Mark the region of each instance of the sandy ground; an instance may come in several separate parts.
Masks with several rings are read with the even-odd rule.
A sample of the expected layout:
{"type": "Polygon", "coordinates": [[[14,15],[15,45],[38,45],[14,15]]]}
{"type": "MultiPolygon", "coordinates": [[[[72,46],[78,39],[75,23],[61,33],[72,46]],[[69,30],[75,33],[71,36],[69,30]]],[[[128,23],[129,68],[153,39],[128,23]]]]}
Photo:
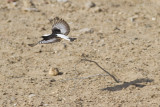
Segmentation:
{"type": "Polygon", "coordinates": [[[23,0],[19,0],[15,3],[1,0],[0,7],[0,97],[0,103],[1,107],[83,107],[156,107],[160,106],[160,20],[160,0],[93,0],[93,4],[88,0],[68,0],[67,2],[62,0],[33,0],[33,5],[25,3],[23,0]],[[75,42],[70,42],[63,40],[57,43],[44,45],[38,45],[34,47],[29,47],[28,44],[41,40],[41,36],[45,34],[51,33],[52,23],[50,20],[57,16],[63,18],[69,23],[71,30],[69,36],[77,38],[75,42]],[[118,83],[93,62],[84,61],[77,63],[84,58],[95,61],[105,70],[115,77],[120,82],[118,83]],[[54,76],[49,75],[48,72],[51,67],[58,68],[60,72],[60,75],[54,76]]]}

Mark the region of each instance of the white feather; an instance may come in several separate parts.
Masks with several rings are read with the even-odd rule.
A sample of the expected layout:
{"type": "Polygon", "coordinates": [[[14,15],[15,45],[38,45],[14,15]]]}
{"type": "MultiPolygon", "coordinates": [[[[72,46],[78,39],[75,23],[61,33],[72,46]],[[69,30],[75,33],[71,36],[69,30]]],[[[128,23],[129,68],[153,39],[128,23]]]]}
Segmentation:
{"type": "Polygon", "coordinates": [[[51,34],[45,34],[42,36],[49,36],[51,34]]]}
{"type": "Polygon", "coordinates": [[[56,34],[57,36],[66,40],[70,41],[69,37],[65,35],[61,34],[56,34]]]}

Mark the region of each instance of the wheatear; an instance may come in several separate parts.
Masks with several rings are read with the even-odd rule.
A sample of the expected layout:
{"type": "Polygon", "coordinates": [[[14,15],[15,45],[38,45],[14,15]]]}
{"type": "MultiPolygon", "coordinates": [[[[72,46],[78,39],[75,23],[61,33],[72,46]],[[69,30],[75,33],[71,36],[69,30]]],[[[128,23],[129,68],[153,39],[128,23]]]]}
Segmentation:
{"type": "Polygon", "coordinates": [[[72,42],[73,41],[77,38],[71,38],[67,36],[69,34],[70,30],[70,28],[67,22],[64,20],[58,17],[55,17],[53,21],[54,21],[54,23],[52,29],[52,34],[46,34],[42,36],[43,40],[39,41],[39,42],[31,44],[27,44],[32,47],[38,44],[46,44],[58,42],[62,40],[63,39],[67,40],[72,42]]]}

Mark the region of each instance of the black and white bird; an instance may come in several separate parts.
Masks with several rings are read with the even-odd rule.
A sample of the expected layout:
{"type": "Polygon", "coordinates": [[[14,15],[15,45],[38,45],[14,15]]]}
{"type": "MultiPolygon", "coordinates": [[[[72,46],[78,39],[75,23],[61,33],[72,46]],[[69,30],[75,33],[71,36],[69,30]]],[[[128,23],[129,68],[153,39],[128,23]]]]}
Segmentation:
{"type": "Polygon", "coordinates": [[[38,44],[46,44],[58,42],[62,40],[63,39],[67,40],[72,42],[73,41],[77,38],[71,38],[67,36],[69,34],[70,30],[70,28],[67,22],[64,20],[58,17],[56,17],[53,19],[54,23],[52,29],[52,34],[47,34],[42,36],[43,40],[39,41],[39,42],[31,44],[27,44],[32,47],[37,45],[38,44]]]}

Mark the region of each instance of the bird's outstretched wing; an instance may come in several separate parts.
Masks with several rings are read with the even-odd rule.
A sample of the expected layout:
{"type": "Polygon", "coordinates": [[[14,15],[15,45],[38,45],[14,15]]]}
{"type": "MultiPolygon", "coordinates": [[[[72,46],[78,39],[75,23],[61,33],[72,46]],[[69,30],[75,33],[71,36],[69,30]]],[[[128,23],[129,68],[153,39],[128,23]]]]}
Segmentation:
{"type": "Polygon", "coordinates": [[[52,34],[61,34],[68,35],[70,31],[70,28],[67,22],[64,20],[58,17],[55,17],[54,19],[54,23],[52,29],[52,34]]]}
{"type": "Polygon", "coordinates": [[[38,44],[47,44],[57,42],[61,40],[57,38],[51,38],[53,39],[43,40],[42,40],[36,43],[31,44],[27,44],[32,47],[33,47],[37,45],[38,44]]]}

